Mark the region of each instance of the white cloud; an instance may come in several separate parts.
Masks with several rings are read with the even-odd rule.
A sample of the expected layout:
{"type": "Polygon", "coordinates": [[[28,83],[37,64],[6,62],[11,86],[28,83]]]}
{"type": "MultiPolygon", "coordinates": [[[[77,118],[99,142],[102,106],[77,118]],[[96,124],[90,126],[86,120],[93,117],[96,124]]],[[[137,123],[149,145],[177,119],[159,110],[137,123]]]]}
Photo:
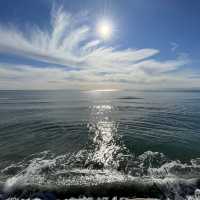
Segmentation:
{"type": "Polygon", "coordinates": [[[179,46],[176,42],[172,42],[170,43],[171,47],[171,51],[173,52],[176,51],[179,46]]]}
{"type": "Polygon", "coordinates": [[[114,73],[110,73],[102,75],[101,72],[94,71],[90,70],[76,71],[68,71],[63,68],[36,68],[32,66],[22,65],[16,65],[0,64],[0,89],[55,89],[78,88],[82,89],[99,88],[99,87],[106,88],[108,87],[121,88],[125,87],[138,89],[141,88],[148,88],[153,89],[164,88],[168,87],[169,88],[187,88],[194,87],[200,84],[199,77],[195,78],[191,78],[191,73],[185,72],[181,73],[178,77],[175,73],[174,75],[162,74],[151,76],[141,70],[136,69],[130,73],[122,73],[118,72],[114,73]]]}
{"type": "Polygon", "coordinates": [[[0,25],[0,52],[31,59],[51,65],[56,67],[49,67],[43,68],[39,66],[35,67],[30,65],[16,65],[0,63],[0,77],[1,89],[4,87],[13,87],[12,83],[23,88],[25,82],[30,83],[25,87],[37,88],[38,83],[43,83],[43,86],[48,88],[71,87],[72,83],[77,87],[84,85],[95,84],[106,82],[110,84],[114,83],[118,83],[119,85],[135,83],[140,84],[153,84],[165,80],[176,80],[172,75],[166,74],[178,69],[188,63],[188,59],[184,57],[179,57],[173,60],[158,61],[155,56],[159,54],[159,50],[151,48],[141,49],[120,49],[111,45],[107,45],[94,35],[94,31],[87,23],[87,16],[82,14],[74,16],[64,12],[62,8],[57,10],[53,9],[51,20],[51,30],[42,30],[38,27],[32,26],[28,33],[21,32],[15,26],[9,27],[4,25],[0,25]],[[60,64],[73,68],[73,71],[67,71],[67,68],[57,68],[56,66],[60,64]]]}
{"type": "Polygon", "coordinates": [[[160,73],[169,72],[175,70],[180,67],[183,66],[189,62],[187,59],[168,60],[166,61],[158,61],[150,59],[141,62],[135,65],[138,69],[141,69],[152,74],[156,74],[160,73]]]}

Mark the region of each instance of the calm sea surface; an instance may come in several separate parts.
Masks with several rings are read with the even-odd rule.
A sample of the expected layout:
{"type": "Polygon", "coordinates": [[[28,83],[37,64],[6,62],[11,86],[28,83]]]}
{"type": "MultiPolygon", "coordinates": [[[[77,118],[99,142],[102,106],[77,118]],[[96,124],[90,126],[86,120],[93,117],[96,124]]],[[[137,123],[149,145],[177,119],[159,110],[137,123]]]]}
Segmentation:
{"type": "MultiPolygon", "coordinates": [[[[109,91],[67,91],[0,91],[0,167],[2,180],[11,180],[13,177],[20,178],[23,171],[23,178],[24,182],[31,165],[33,180],[29,181],[38,182],[47,175],[38,172],[34,174],[34,162],[42,168],[45,162],[53,171],[50,176],[48,171],[48,177],[46,182],[50,183],[50,180],[56,180],[52,173],[65,170],[66,173],[75,169],[84,170],[96,170],[112,171],[112,177],[110,180],[115,176],[113,171],[134,176],[150,175],[148,169],[152,168],[159,169],[165,164],[176,163],[179,165],[183,164],[193,170],[191,160],[199,167],[198,163],[200,155],[200,92],[196,91],[109,91]],[[148,157],[150,164],[144,170],[144,163],[148,157]],[[158,161],[158,165],[154,166],[152,165],[158,161]],[[135,161],[139,161],[137,166],[135,161]]],[[[73,178],[68,176],[68,181],[74,182],[73,178]]],[[[199,169],[198,174],[196,171],[194,177],[199,176],[199,169]]],[[[84,179],[78,180],[79,183],[83,183],[84,179]]],[[[88,179],[92,182],[94,178],[88,179]]]]}

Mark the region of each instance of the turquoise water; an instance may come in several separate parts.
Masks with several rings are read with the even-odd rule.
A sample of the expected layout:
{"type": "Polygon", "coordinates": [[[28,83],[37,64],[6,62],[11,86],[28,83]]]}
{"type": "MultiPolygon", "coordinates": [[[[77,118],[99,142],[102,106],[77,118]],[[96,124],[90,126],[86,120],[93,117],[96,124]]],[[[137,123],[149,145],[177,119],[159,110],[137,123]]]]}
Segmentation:
{"type": "Polygon", "coordinates": [[[83,184],[103,182],[123,181],[124,176],[139,177],[147,176],[162,179],[166,178],[169,175],[178,178],[198,178],[200,174],[199,164],[200,150],[200,91],[98,91],[62,91],[0,91],[0,160],[1,180],[6,183],[19,184],[29,183],[48,184],[56,183],[61,185],[74,184],[83,184]],[[66,175],[70,170],[70,175],[58,179],[54,176],[61,173],[66,175]],[[169,170],[163,175],[161,171],[164,165],[169,170]],[[40,170],[45,166],[51,169],[44,172],[40,170]],[[189,170],[190,174],[182,169],[184,165],[189,170]],[[98,178],[94,177],[94,174],[99,174],[98,178]]]}

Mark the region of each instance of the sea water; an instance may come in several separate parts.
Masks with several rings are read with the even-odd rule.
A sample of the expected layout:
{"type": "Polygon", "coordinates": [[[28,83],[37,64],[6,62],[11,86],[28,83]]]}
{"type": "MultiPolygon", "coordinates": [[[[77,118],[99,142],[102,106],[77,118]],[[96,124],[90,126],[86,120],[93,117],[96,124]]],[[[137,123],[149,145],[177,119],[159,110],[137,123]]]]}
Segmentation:
{"type": "Polygon", "coordinates": [[[0,194],[27,198],[36,191],[50,191],[59,197],[68,198],[72,196],[111,196],[148,197],[179,199],[184,198],[198,191],[200,174],[200,91],[182,90],[135,91],[129,90],[93,90],[89,91],[69,90],[60,90],[56,91],[0,91],[0,194]]]}

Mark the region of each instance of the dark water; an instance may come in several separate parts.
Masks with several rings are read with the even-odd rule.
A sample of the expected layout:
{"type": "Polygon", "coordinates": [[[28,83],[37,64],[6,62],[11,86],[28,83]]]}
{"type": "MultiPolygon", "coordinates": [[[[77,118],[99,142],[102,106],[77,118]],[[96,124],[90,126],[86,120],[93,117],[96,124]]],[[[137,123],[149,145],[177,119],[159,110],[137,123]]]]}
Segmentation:
{"type": "MultiPolygon", "coordinates": [[[[0,91],[0,180],[3,184],[3,191],[18,185],[30,185],[62,187],[72,185],[80,186],[121,183],[131,182],[136,180],[140,181],[147,180],[159,184],[163,181],[172,181],[180,179],[188,180],[200,178],[200,91],[156,91],[152,92],[142,91],[114,91],[110,92],[90,91],[0,91]]],[[[177,199],[180,194],[181,187],[172,190],[164,188],[161,193],[174,194],[177,199]]]]}

